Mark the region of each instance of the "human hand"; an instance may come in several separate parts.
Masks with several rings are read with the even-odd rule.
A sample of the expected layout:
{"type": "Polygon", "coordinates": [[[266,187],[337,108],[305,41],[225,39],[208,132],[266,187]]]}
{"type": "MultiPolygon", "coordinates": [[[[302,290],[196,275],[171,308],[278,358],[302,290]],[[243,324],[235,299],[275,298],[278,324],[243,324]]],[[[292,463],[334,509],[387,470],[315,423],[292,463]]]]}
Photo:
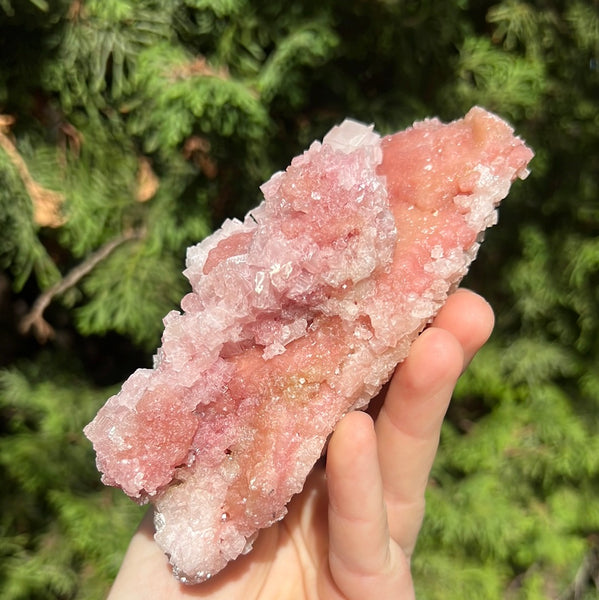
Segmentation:
{"type": "Polygon", "coordinates": [[[147,514],[132,540],[108,600],[174,600],[192,598],[206,598],[212,600],[330,600],[407,600],[415,598],[410,563],[424,515],[426,486],[437,448],[441,425],[458,377],[490,334],[494,322],[492,310],[484,300],[472,292],[460,289],[450,297],[433,322],[415,341],[406,360],[399,366],[388,387],[380,410],[372,402],[374,417],[359,411],[348,414],[339,424],[329,443],[325,468],[317,464],[307,481],[303,491],[292,499],[285,519],[260,533],[250,553],[237,559],[210,580],[192,587],[180,584],[173,577],[166,558],[154,541],[151,512],[147,514]]]}

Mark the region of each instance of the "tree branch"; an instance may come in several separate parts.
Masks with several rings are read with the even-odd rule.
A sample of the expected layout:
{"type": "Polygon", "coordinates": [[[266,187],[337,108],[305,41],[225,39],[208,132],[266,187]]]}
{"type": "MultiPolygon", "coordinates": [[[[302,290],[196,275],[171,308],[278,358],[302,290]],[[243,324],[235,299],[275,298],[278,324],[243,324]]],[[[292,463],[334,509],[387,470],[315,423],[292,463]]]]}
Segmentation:
{"type": "Polygon", "coordinates": [[[109,241],[93,253],[88,256],[85,260],[75,267],[58,282],[43,292],[36,300],[31,309],[21,320],[19,328],[22,333],[26,334],[32,331],[40,343],[45,343],[53,336],[54,331],[51,325],[44,319],[43,314],[45,310],[54,298],[74,286],[120,245],[128,241],[141,238],[142,233],[138,230],[130,230],[109,241]]]}
{"type": "Polygon", "coordinates": [[[593,586],[599,591],[599,547],[594,546],[586,554],[577,572],[574,580],[566,591],[559,600],[581,600],[589,589],[593,586]]]}
{"type": "Polygon", "coordinates": [[[27,165],[8,135],[10,128],[14,122],[14,118],[9,115],[0,115],[0,146],[7,155],[17,171],[33,204],[34,214],[34,220],[39,226],[58,227],[64,223],[64,218],[60,213],[60,209],[65,197],[60,193],[47,189],[35,181],[29,171],[27,165]]]}

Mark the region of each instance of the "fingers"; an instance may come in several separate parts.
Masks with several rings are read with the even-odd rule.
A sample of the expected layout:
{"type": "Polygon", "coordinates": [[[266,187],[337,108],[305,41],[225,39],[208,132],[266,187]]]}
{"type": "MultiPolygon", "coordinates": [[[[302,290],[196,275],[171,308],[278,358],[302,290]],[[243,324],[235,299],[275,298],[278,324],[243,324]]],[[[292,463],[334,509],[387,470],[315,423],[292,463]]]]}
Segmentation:
{"type": "Polygon", "coordinates": [[[348,415],[341,421],[331,439],[327,453],[327,474],[329,497],[329,564],[331,575],[341,592],[343,598],[352,599],[375,598],[382,600],[389,598],[411,598],[413,593],[409,565],[396,546],[391,545],[383,496],[383,485],[378,462],[377,443],[372,420],[366,413],[356,412],[348,415]]]}
{"type": "Polygon", "coordinates": [[[389,514],[389,527],[393,538],[404,550],[408,556],[412,554],[424,513],[424,493],[437,448],[441,425],[455,384],[463,366],[463,350],[453,335],[443,329],[431,328],[424,332],[414,344],[409,356],[393,378],[376,424],[381,471],[384,483],[384,495],[389,514]]]}
{"type": "Polygon", "coordinates": [[[327,457],[327,471],[329,494],[329,519],[331,547],[334,558],[342,562],[348,569],[358,572],[374,573],[387,566],[389,537],[382,491],[382,482],[378,465],[376,441],[372,421],[368,416],[362,413],[352,413],[341,422],[329,445],[327,457]]]}
{"type": "Polygon", "coordinates": [[[463,369],[490,334],[493,323],[492,311],[487,303],[474,293],[464,290],[453,295],[433,323],[414,343],[408,357],[394,375],[376,424],[381,474],[391,535],[410,557],[413,551],[424,513],[424,493],[437,449],[441,425],[457,380],[463,369]]]}
{"type": "Polygon", "coordinates": [[[446,330],[453,334],[463,348],[464,354],[464,367],[466,367],[480,348],[488,339],[491,334],[494,324],[494,314],[492,308],[481,296],[467,289],[459,288],[449,298],[435,319],[432,325],[446,330]]]}

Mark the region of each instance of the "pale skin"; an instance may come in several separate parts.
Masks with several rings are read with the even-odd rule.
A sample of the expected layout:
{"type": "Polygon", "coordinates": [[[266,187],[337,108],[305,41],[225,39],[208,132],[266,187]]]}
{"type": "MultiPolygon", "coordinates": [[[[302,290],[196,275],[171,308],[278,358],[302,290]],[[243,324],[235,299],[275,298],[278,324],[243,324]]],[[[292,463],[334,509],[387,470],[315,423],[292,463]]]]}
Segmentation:
{"type": "Polygon", "coordinates": [[[481,297],[461,288],[451,296],[431,325],[414,343],[408,357],[395,372],[378,413],[373,417],[363,412],[350,413],[340,422],[329,443],[325,467],[317,466],[308,479],[303,492],[292,499],[287,516],[277,524],[261,532],[251,552],[233,562],[209,581],[192,587],[180,584],[173,578],[167,560],[154,541],[151,513],[146,516],[133,537],[108,600],[174,600],[192,598],[217,600],[363,600],[370,597],[379,600],[413,600],[415,596],[410,563],[425,512],[425,491],[438,445],[441,426],[457,379],[491,333],[494,321],[492,309],[481,297]]]}

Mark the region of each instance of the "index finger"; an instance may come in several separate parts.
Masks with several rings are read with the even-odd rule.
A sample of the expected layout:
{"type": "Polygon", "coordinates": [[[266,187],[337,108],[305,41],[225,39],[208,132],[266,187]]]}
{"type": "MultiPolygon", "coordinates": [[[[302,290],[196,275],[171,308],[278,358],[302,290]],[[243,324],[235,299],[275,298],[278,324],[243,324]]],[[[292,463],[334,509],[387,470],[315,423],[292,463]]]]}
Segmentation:
{"type": "Polygon", "coordinates": [[[412,553],[424,513],[424,493],[438,444],[441,425],[457,380],[463,369],[490,334],[493,323],[492,310],[480,296],[466,290],[455,293],[448,301],[430,327],[414,343],[409,355],[396,372],[390,384],[385,401],[376,422],[378,449],[391,534],[408,555],[412,553]]]}

